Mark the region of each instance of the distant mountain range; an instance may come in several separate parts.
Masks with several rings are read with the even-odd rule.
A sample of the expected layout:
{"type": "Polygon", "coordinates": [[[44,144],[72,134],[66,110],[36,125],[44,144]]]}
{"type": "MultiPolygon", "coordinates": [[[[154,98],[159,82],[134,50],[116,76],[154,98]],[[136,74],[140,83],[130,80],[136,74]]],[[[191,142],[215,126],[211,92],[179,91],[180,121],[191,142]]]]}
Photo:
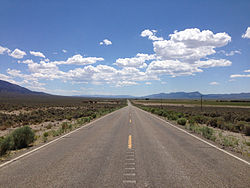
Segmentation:
{"type": "Polygon", "coordinates": [[[0,95],[50,95],[42,92],[38,92],[32,91],[28,89],[15,84],[10,83],[6,81],[0,80],[0,95]]]}
{"type": "MultiPolygon", "coordinates": [[[[244,99],[250,99],[250,93],[243,93],[225,94],[201,94],[201,93],[197,91],[198,92],[182,92],[164,93],[154,94],[146,96],[140,97],[136,97],[129,95],[87,95],[75,96],[75,97],[96,98],[127,98],[131,99],[134,98],[143,99],[147,98],[152,99],[199,99],[202,95],[203,99],[237,99],[235,100],[244,99]]],[[[32,91],[26,88],[10,83],[6,81],[0,80],[0,94],[1,96],[18,95],[41,95],[45,96],[46,95],[50,95],[50,94],[39,92],[32,91]]]]}
{"type": "Polygon", "coordinates": [[[172,93],[164,93],[154,94],[146,96],[141,97],[137,97],[129,95],[82,95],[79,97],[84,97],[91,98],[89,97],[98,98],[126,98],[130,99],[134,98],[143,99],[149,98],[147,99],[200,99],[201,95],[203,98],[204,99],[237,99],[250,99],[250,93],[246,93],[230,94],[202,94],[199,92],[176,92],[172,93]]]}
{"type": "Polygon", "coordinates": [[[127,99],[132,98],[136,98],[136,97],[129,95],[79,95],[81,96],[76,96],[78,97],[93,98],[117,98],[124,99],[125,97],[125,99],[129,98],[127,99]]]}
{"type": "Polygon", "coordinates": [[[162,93],[150,95],[142,97],[142,98],[157,99],[199,99],[202,95],[203,99],[250,99],[250,93],[246,93],[228,94],[202,94],[199,92],[176,92],[172,93],[162,93]]]}

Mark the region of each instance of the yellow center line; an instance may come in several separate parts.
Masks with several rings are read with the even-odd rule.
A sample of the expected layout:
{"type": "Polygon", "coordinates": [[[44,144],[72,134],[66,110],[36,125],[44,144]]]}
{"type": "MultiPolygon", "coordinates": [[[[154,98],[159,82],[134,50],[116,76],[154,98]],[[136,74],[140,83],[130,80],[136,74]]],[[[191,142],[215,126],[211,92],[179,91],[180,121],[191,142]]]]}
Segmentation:
{"type": "Polygon", "coordinates": [[[131,149],[132,147],[132,137],[133,136],[129,135],[128,140],[128,149],[131,149]]]}

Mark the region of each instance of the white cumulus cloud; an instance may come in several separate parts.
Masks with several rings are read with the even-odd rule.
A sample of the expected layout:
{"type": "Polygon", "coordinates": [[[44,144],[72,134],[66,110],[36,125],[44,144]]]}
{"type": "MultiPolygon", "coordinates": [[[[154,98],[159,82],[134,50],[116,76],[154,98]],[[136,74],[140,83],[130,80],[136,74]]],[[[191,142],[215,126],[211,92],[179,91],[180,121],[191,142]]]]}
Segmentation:
{"type": "Polygon", "coordinates": [[[220,67],[231,66],[232,62],[228,60],[224,59],[208,59],[210,60],[202,61],[196,61],[195,64],[197,67],[204,68],[216,67],[220,67]]]}
{"type": "Polygon", "coordinates": [[[155,60],[157,61],[152,61],[149,65],[146,71],[146,74],[151,76],[156,75],[154,76],[166,75],[170,75],[173,77],[177,76],[194,75],[194,73],[199,72],[204,72],[196,66],[194,66],[188,63],[181,62],[177,60],[155,60]]]}
{"type": "Polygon", "coordinates": [[[7,69],[7,73],[13,78],[17,78],[16,77],[23,79],[22,81],[18,82],[16,82],[16,84],[26,87],[32,90],[36,90],[45,91],[45,88],[42,86],[46,85],[44,83],[40,83],[37,78],[32,75],[32,74],[30,75],[21,73],[21,71],[20,70],[12,69],[7,69]]]}
{"type": "Polygon", "coordinates": [[[45,58],[44,54],[40,52],[30,51],[30,54],[34,56],[45,58]]]}
{"type": "Polygon", "coordinates": [[[118,70],[113,67],[105,65],[98,65],[95,67],[91,65],[89,65],[82,68],[77,68],[68,72],[66,72],[64,78],[65,78],[72,81],[76,83],[90,82],[94,84],[100,84],[104,83],[113,85],[121,87],[124,86],[133,85],[137,84],[137,81],[142,81],[147,80],[149,79],[144,72],[142,72],[137,69],[133,67],[126,67],[122,69],[118,70]]]}
{"type": "Polygon", "coordinates": [[[32,63],[28,64],[29,71],[33,74],[31,74],[34,78],[41,79],[46,79],[50,80],[59,79],[65,78],[63,77],[66,76],[66,73],[58,69],[60,68],[55,64],[53,63],[48,63],[44,61],[40,61],[40,63],[32,63]]]}
{"type": "Polygon", "coordinates": [[[221,50],[217,53],[221,53],[225,55],[226,56],[234,56],[236,54],[241,54],[241,51],[237,50],[232,50],[234,51],[227,52],[223,50],[221,50]]]}
{"type": "Polygon", "coordinates": [[[83,57],[79,54],[75,55],[69,58],[65,61],[56,61],[52,63],[59,64],[59,65],[61,64],[74,65],[72,64],[77,65],[82,65],[93,64],[97,62],[98,61],[102,61],[105,59],[98,57],[83,57]]]}
{"type": "Polygon", "coordinates": [[[23,51],[18,49],[16,49],[9,55],[12,57],[17,59],[21,59],[27,54],[23,51]]]}
{"type": "Polygon", "coordinates": [[[146,61],[155,59],[155,55],[151,55],[139,53],[135,56],[137,57],[127,58],[118,58],[114,64],[121,67],[128,67],[143,68],[147,67],[147,64],[144,62],[146,61]]]}
{"type": "Polygon", "coordinates": [[[103,58],[93,57],[87,57],[85,58],[83,57],[79,54],[75,55],[73,57],[69,58],[68,59],[66,62],[66,64],[84,65],[89,64],[93,64],[97,62],[97,61],[101,61],[105,60],[103,58]]]}
{"type": "Polygon", "coordinates": [[[205,61],[200,61],[200,60],[193,63],[190,63],[177,60],[156,60],[151,62],[148,66],[146,70],[146,74],[151,76],[153,75],[158,77],[162,75],[169,75],[173,77],[180,76],[196,75],[194,74],[196,73],[203,72],[202,68],[221,67],[229,66],[233,63],[231,61],[223,59],[216,60],[214,59],[210,59],[205,61]]]}
{"type": "Polygon", "coordinates": [[[5,47],[0,46],[0,54],[10,53],[11,51],[11,50],[5,47]]]}
{"type": "Polygon", "coordinates": [[[0,72],[0,80],[2,80],[15,84],[17,84],[16,81],[13,80],[12,77],[8,76],[9,75],[1,74],[0,72]]]}
{"type": "Polygon", "coordinates": [[[229,77],[233,78],[246,78],[250,77],[250,74],[234,74],[229,77]]]}
{"type": "MultiPolygon", "coordinates": [[[[231,77],[229,78],[249,78],[250,76],[250,74],[234,74],[229,76],[231,77]]],[[[248,70],[244,70],[244,72],[249,73],[250,73],[250,69],[248,70]]]]}
{"type": "Polygon", "coordinates": [[[174,34],[170,34],[170,40],[156,41],[153,42],[154,50],[156,53],[156,55],[163,59],[177,59],[181,61],[186,61],[193,62],[199,60],[215,53],[216,53],[215,48],[225,46],[231,41],[231,37],[226,33],[219,33],[215,34],[208,30],[201,31],[196,28],[191,29],[187,29],[183,31],[175,31],[174,34]]]}
{"type": "Polygon", "coordinates": [[[250,27],[248,27],[245,33],[245,34],[242,35],[242,38],[250,38],[250,27]]]}
{"type": "Polygon", "coordinates": [[[21,63],[28,64],[33,64],[34,63],[32,59],[27,59],[23,61],[18,61],[19,63],[23,62],[21,63]]]}
{"type": "Polygon", "coordinates": [[[157,31],[155,30],[151,30],[147,29],[141,32],[141,37],[149,37],[147,38],[154,41],[163,40],[163,39],[164,38],[160,37],[155,36],[155,35],[157,31]]]}
{"type": "Polygon", "coordinates": [[[98,44],[102,45],[106,45],[107,46],[112,44],[112,42],[110,40],[106,39],[105,39],[98,44]]]}
{"type": "Polygon", "coordinates": [[[170,40],[176,42],[181,42],[185,44],[188,48],[205,46],[209,46],[218,47],[225,46],[229,42],[231,41],[231,37],[226,33],[225,32],[221,33],[214,34],[213,32],[209,30],[205,30],[201,31],[197,28],[192,28],[190,29],[186,29],[182,31],[175,31],[174,34],[170,34],[170,40]]]}
{"type": "MultiPolygon", "coordinates": [[[[193,75],[197,72],[202,72],[201,68],[218,67],[229,66],[233,63],[231,61],[224,59],[210,59],[208,56],[216,53],[215,48],[221,47],[227,45],[231,41],[231,37],[225,32],[219,33],[214,33],[209,30],[204,30],[202,31],[196,28],[192,28],[190,29],[186,29],[182,31],[174,31],[174,33],[169,35],[170,39],[168,40],[153,40],[153,44],[155,55],[155,60],[150,63],[146,71],[146,75],[154,75],[159,77],[161,75],[181,76],[186,75],[193,75]]],[[[156,31],[148,30],[149,29],[142,31],[141,36],[146,37],[155,36],[156,31]]],[[[241,53],[238,51],[234,51],[228,55],[231,55],[237,53],[241,53]]]]}

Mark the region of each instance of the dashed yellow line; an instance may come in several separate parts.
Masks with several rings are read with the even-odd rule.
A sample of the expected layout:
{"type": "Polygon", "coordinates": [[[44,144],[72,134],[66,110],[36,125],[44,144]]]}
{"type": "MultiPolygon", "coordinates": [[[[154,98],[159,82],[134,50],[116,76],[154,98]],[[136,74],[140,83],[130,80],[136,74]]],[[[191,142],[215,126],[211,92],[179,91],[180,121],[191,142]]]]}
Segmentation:
{"type": "Polygon", "coordinates": [[[132,137],[133,136],[129,135],[128,140],[128,149],[131,149],[132,147],[132,137]]]}

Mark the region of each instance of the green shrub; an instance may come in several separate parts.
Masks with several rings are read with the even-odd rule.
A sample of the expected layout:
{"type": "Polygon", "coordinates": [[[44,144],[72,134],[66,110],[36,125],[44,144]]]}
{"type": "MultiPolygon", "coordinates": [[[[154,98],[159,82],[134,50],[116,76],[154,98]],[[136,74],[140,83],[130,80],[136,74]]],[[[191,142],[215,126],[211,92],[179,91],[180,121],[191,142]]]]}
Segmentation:
{"type": "Polygon", "coordinates": [[[43,142],[46,142],[48,138],[49,134],[48,132],[44,132],[43,135],[42,139],[43,137],[43,142]]]}
{"type": "Polygon", "coordinates": [[[83,124],[84,123],[84,119],[83,118],[79,118],[78,120],[77,118],[77,124],[83,124]]]}
{"type": "Polygon", "coordinates": [[[157,113],[156,114],[160,116],[164,116],[165,112],[164,110],[159,110],[155,112],[157,113]]]}
{"type": "Polygon", "coordinates": [[[250,142],[245,141],[247,142],[244,143],[248,146],[250,146],[250,142]]]}
{"type": "Polygon", "coordinates": [[[216,117],[217,123],[217,127],[221,129],[224,129],[226,122],[224,118],[220,117],[218,117],[217,119],[216,117]]]}
{"type": "Polygon", "coordinates": [[[222,136],[222,131],[220,131],[218,135],[220,139],[221,137],[222,139],[223,134],[222,136]]]}
{"type": "Polygon", "coordinates": [[[50,123],[46,126],[46,129],[51,129],[53,125],[50,123]]]}
{"type": "Polygon", "coordinates": [[[91,121],[91,117],[87,117],[87,122],[90,122],[91,121]]]}
{"type": "Polygon", "coordinates": [[[167,117],[169,120],[174,120],[174,121],[178,119],[178,117],[176,113],[172,112],[171,111],[167,117]]]}
{"type": "Polygon", "coordinates": [[[176,114],[178,118],[181,118],[185,115],[182,113],[176,113],[176,114]]]}
{"type": "Polygon", "coordinates": [[[184,118],[179,118],[177,121],[177,123],[180,125],[184,125],[182,126],[186,125],[187,120],[184,118]]]}
{"type": "Polygon", "coordinates": [[[197,115],[193,117],[195,122],[201,124],[202,124],[206,123],[207,119],[205,116],[199,115],[197,115]]]}
{"type": "Polygon", "coordinates": [[[235,127],[236,126],[232,123],[230,122],[226,122],[228,123],[225,123],[223,127],[220,128],[231,131],[234,131],[235,127]]]}
{"type": "Polygon", "coordinates": [[[210,125],[212,127],[218,127],[218,123],[216,118],[210,118],[208,121],[208,125],[210,125]]]}
{"type": "Polygon", "coordinates": [[[52,130],[52,136],[54,137],[59,136],[58,131],[54,130],[52,130]]]}
{"type": "Polygon", "coordinates": [[[239,132],[244,131],[247,123],[243,121],[238,121],[235,126],[234,129],[234,131],[239,132]]]}
{"type": "Polygon", "coordinates": [[[224,138],[223,136],[222,142],[224,146],[229,146],[233,147],[238,146],[239,143],[239,139],[236,138],[232,136],[225,136],[224,138]]]}
{"type": "Polygon", "coordinates": [[[68,127],[69,130],[72,130],[73,126],[72,124],[69,124],[68,127]]]}
{"type": "Polygon", "coordinates": [[[60,127],[57,131],[58,135],[60,135],[64,133],[64,130],[61,128],[60,127]]]}
{"type": "Polygon", "coordinates": [[[44,132],[43,135],[44,137],[48,137],[49,135],[49,133],[48,132],[44,132]]]}
{"type": "Polygon", "coordinates": [[[168,112],[164,111],[162,114],[163,117],[167,117],[168,116],[168,112]]]}
{"type": "Polygon", "coordinates": [[[68,128],[68,124],[69,123],[66,122],[62,123],[61,127],[64,133],[68,128]]]}
{"type": "Polygon", "coordinates": [[[34,140],[35,141],[39,139],[40,137],[40,135],[35,135],[34,140]]]}
{"type": "Polygon", "coordinates": [[[24,148],[26,147],[34,141],[35,137],[35,135],[33,131],[30,127],[26,126],[23,126],[25,127],[18,128],[11,133],[11,135],[13,138],[14,146],[13,144],[13,149],[19,149],[24,148]]]}
{"type": "Polygon", "coordinates": [[[190,124],[189,129],[190,130],[194,132],[195,132],[195,128],[196,128],[195,124],[190,124]]]}
{"type": "Polygon", "coordinates": [[[12,149],[13,147],[13,143],[14,145],[13,141],[13,137],[9,135],[10,136],[7,136],[4,138],[0,140],[0,156],[4,155],[7,151],[12,149]]]}
{"type": "Polygon", "coordinates": [[[194,118],[193,120],[192,118],[188,120],[188,121],[190,125],[191,126],[195,124],[194,118]]]}
{"type": "Polygon", "coordinates": [[[217,112],[212,112],[208,115],[213,118],[215,117],[219,117],[221,115],[217,112]]]}
{"type": "Polygon", "coordinates": [[[70,121],[71,119],[72,121],[72,116],[71,115],[67,115],[66,118],[66,119],[70,121]]]}
{"type": "Polygon", "coordinates": [[[245,126],[245,134],[246,136],[250,136],[250,125],[249,124],[245,126]]]}
{"type": "Polygon", "coordinates": [[[202,135],[206,138],[208,139],[212,139],[214,133],[213,129],[206,126],[205,126],[201,128],[202,135]]]}

